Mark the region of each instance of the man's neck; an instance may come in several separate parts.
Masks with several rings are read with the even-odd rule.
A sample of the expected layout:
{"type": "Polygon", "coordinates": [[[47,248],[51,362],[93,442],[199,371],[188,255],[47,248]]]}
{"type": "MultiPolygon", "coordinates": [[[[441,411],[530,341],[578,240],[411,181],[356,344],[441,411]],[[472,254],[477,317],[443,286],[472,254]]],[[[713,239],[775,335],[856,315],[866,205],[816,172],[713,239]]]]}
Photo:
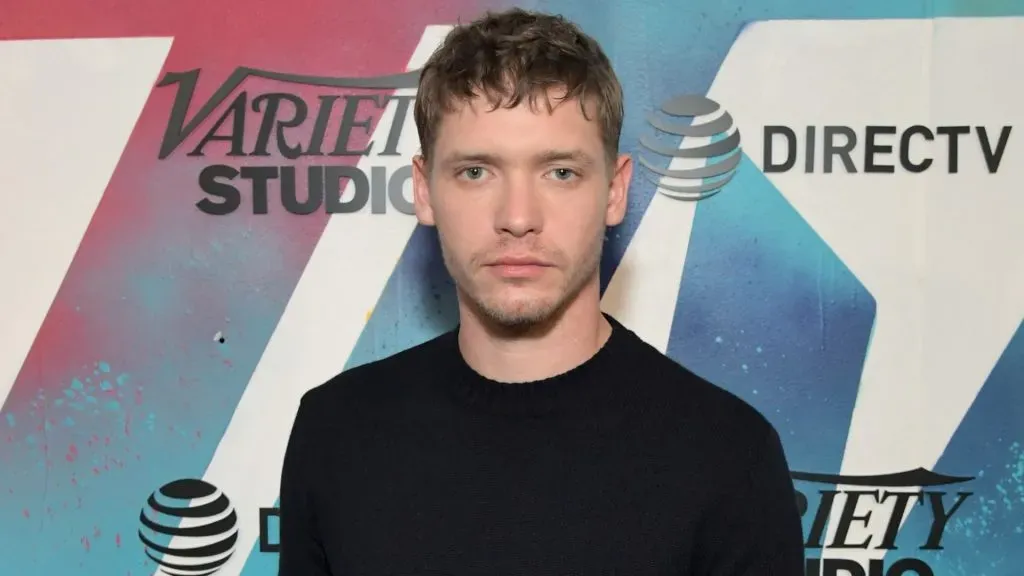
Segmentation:
{"type": "Polygon", "coordinates": [[[518,383],[540,380],[566,372],[590,359],[608,339],[613,329],[601,312],[599,291],[595,285],[593,290],[585,289],[566,308],[560,315],[549,324],[524,333],[501,334],[490,328],[474,313],[465,306],[460,304],[459,347],[466,362],[477,372],[485,377],[499,382],[518,383]]]}

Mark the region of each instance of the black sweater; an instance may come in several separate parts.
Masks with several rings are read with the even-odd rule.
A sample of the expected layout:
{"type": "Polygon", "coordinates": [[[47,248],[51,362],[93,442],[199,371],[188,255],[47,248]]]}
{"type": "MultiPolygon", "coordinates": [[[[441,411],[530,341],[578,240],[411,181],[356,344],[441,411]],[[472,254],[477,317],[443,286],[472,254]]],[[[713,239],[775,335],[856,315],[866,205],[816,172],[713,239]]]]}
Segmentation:
{"type": "Polygon", "coordinates": [[[285,456],[280,497],[280,576],[587,576],[591,575],[794,576],[804,574],[802,532],[793,486],[778,435],[765,418],[740,399],[690,373],[610,317],[614,329],[607,343],[589,361],[559,376],[529,383],[505,384],[482,378],[463,361],[454,331],[381,361],[350,369],[303,396],[285,456]]]}

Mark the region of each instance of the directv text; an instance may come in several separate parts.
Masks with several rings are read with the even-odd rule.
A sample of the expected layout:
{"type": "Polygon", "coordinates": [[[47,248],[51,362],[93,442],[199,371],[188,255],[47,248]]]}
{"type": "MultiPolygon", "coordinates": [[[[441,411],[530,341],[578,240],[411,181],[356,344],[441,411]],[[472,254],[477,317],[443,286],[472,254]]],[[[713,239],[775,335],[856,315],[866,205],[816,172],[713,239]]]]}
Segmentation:
{"type": "Polygon", "coordinates": [[[853,173],[883,174],[896,172],[897,166],[907,173],[920,173],[935,169],[951,174],[959,173],[963,153],[973,153],[979,148],[989,174],[997,172],[1004,156],[1012,129],[1009,125],[992,130],[984,126],[941,126],[932,128],[921,125],[905,127],[875,125],[863,127],[860,132],[849,126],[806,126],[800,138],[793,128],[781,125],[768,125],[763,130],[763,169],[765,173],[787,172],[795,168],[799,159],[804,173],[832,173],[838,170],[853,173]]]}

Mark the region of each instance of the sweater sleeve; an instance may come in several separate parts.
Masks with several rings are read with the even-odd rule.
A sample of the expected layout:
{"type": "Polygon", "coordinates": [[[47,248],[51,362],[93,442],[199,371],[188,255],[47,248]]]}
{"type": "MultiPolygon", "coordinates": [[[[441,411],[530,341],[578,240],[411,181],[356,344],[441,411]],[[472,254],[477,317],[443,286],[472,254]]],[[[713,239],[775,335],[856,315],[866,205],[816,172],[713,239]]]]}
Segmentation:
{"type": "Polygon", "coordinates": [[[287,445],[282,472],[279,499],[279,576],[337,576],[331,574],[318,530],[313,500],[313,480],[318,476],[310,470],[314,456],[308,448],[314,438],[312,434],[308,400],[303,398],[295,418],[287,445]]]}
{"type": "Polygon", "coordinates": [[[695,548],[693,575],[701,576],[803,576],[805,569],[802,527],[796,500],[796,495],[781,442],[775,429],[770,427],[766,440],[753,456],[753,465],[743,468],[734,488],[724,493],[711,508],[700,527],[695,548]]]}

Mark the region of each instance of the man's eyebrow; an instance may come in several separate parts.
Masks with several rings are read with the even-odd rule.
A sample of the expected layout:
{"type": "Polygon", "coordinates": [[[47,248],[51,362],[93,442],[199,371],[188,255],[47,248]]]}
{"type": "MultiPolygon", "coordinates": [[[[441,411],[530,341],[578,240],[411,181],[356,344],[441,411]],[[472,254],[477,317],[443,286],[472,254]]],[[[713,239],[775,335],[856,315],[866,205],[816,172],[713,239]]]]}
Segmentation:
{"type": "Polygon", "coordinates": [[[465,163],[479,163],[493,165],[498,163],[498,157],[492,154],[479,152],[462,152],[456,151],[444,156],[441,163],[447,166],[465,163]]]}
{"type": "MultiPolygon", "coordinates": [[[[569,161],[588,166],[595,163],[594,158],[582,150],[578,149],[547,149],[534,154],[534,160],[538,163],[543,164],[556,162],[569,161]]],[[[479,163],[491,165],[496,165],[502,162],[497,155],[481,152],[455,151],[443,157],[441,163],[447,166],[465,163],[479,163]]]]}
{"type": "Polygon", "coordinates": [[[570,161],[585,165],[591,165],[596,161],[591,156],[582,150],[578,149],[551,149],[542,151],[535,156],[540,163],[547,163],[565,161],[570,161]]]}

